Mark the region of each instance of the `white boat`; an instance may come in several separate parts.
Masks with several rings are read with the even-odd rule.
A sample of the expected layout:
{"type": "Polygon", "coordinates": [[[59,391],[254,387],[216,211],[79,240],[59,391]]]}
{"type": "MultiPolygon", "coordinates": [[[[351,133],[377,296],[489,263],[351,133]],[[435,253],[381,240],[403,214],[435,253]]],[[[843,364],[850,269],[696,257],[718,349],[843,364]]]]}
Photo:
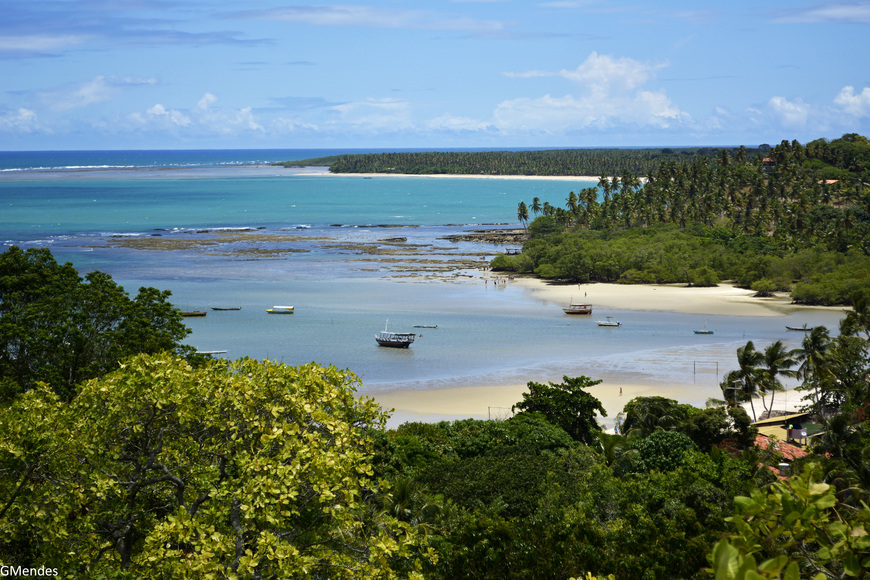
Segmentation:
{"type": "Polygon", "coordinates": [[[622,324],[618,321],[613,321],[609,315],[606,320],[602,321],[601,320],[597,321],[596,320],[596,324],[601,327],[618,327],[622,324]]]}
{"type": "Polygon", "coordinates": [[[408,348],[415,340],[416,334],[412,333],[398,333],[388,331],[388,320],[385,325],[385,329],[375,335],[375,339],[378,345],[381,346],[393,348],[408,348]]]}
{"type": "Polygon", "coordinates": [[[271,314],[292,314],[294,311],[294,306],[274,306],[270,309],[265,310],[271,314]]]}
{"type": "Polygon", "coordinates": [[[572,300],[567,307],[562,308],[565,313],[571,315],[590,315],[592,312],[592,304],[574,304],[572,300]]]}

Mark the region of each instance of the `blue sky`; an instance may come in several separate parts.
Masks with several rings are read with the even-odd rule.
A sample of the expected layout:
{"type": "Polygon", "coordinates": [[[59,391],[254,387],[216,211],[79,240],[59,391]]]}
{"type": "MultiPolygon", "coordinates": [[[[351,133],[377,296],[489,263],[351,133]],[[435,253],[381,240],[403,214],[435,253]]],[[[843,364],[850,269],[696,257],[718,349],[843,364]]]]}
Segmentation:
{"type": "Polygon", "coordinates": [[[728,2],[567,0],[532,2],[513,0],[377,0],[323,4],[273,0],[0,0],[0,150],[196,148],[420,147],[554,147],[775,144],[784,139],[836,138],[850,131],[870,135],[870,1],[732,0],[728,2]]]}

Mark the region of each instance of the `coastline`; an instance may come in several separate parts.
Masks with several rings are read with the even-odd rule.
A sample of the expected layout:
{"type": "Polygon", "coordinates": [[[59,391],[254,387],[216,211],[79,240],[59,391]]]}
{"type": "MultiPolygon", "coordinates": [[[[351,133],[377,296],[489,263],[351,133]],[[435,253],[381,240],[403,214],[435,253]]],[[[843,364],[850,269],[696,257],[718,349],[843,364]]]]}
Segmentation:
{"type": "MultiPolygon", "coordinates": [[[[676,285],[625,285],[600,283],[577,286],[552,284],[540,279],[518,277],[509,282],[522,288],[528,300],[566,306],[572,299],[577,303],[588,301],[595,309],[629,311],[661,311],[679,314],[760,318],[783,317],[790,314],[803,312],[837,316],[844,311],[841,307],[816,307],[791,304],[786,295],[769,298],[757,298],[752,291],[725,284],[710,288],[692,288],[676,285]]],[[[511,406],[521,401],[528,382],[560,382],[558,377],[529,376],[526,382],[511,381],[505,384],[469,384],[440,388],[418,389],[400,387],[392,389],[366,389],[361,395],[374,398],[385,410],[392,410],[388,426],[395,427],[407,421],[429,422],[470,418],[481,419],[508,418],[511,414],[511,406]]],[[[685,366],[688,370],[681,381],[657,376],[654,370],[648,373],[591,371],[587,376],[603,382],[587,391],[601,401],[607,415],[598,419],[607,432],[612,429],[617,415],[632,398],[644,396],[661,396],[702,408],[709,398],[721,398],[718,382],[731,368],[710,367],[695,381],[690,373],[697,352],[676,353],[666,364],[685,366]]],[[[777,398],[776,410],[794,410],[800,397],[787,395],[777,398]]],[[[727,349],[729,357],[736,357],[736,346],[711,343],[708,352],[721,354],[722,348],[727,349]]],[[[762,408],[760,402],[756,401],[756,409],[762,408]]],[[[594,311],[590,318],[597,319],[594,311]]]]}
{"type": "Polygon", "coordinates": [[[577,303],[589,303],[595,306],[623,310],[662,311],[685,314],[745,316],[778,316],[792,312],[814,309],[841,311],[842,307],[817,307],[792,304],[783,292],[770,298],[757,298],[752,290],[743,289],[724,282],[714,287],[690,287],[683,285],[632,285],[608,283],[572,284],[553,284],[538,278],[515,278],[515,283],[524,287],[534,296],[560,304],[577,303]]]}
{"type": "Polygon", "coordinates": [[[433,178],[456,179],[479,179],[532,180],[573,181],[598,181],[601,176],[542,176],[520,175],[495,175],[473,174],[410,174],[388,173],[330,173],[327,168],[317,167],[306,167],[304,168],[293,168],[294,171],[307,176],[324,176],[374,178],[391,178],[395,177],[404,178],[433,178]]]}

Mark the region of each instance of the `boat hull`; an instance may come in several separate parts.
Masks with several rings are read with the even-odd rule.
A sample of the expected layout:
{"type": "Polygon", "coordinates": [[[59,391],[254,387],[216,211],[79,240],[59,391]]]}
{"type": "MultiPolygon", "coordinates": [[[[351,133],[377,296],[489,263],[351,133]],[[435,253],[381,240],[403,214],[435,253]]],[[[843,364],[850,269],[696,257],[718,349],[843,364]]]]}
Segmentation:
{"type": "Polygon", "coordinates": [[[714,334],[714,331],[710,330],[695,330],[694,333],[700,335],[710,335],[714,334]]]}
{"type": "Polygon", "coordinates": [[[411,342],[399,342],[384,340],[376,339],[377,345],[388,348],[402,348],[406,349],[410,347],[411,342]]]}
{"type": "Polygon", "coordinates": [[[206,316],[206,312],[204,311],[182,311],[181,314],[184,317],[202,317],[206,316]]]}

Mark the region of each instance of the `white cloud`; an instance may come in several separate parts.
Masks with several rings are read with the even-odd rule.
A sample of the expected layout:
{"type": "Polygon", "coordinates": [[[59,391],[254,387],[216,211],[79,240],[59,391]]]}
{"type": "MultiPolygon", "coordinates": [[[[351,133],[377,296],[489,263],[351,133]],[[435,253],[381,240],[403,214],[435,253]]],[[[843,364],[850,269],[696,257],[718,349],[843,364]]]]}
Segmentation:
{"type": "Polygon", "coordinates": [[[349,125],[358,129],[363,128],[376,131],[390,131],[405,130],[413,128],[413,124],[410,105],[406,102],[394,99],[371,99],[363,101],[341,104],[330,108],[338,114],[338,119],[331,123],[336,124],[349,125]]]}
{"type": "Polygon", "coordinates": [[[471,131],[476,132],[489,130],[493,128],[492,124],[487,122],[465,117],[459,117],[448,114],[429,120],[426,124],[426,129],[437,131],[471,131]]]}
{"type": "Polygon", "coordinates": [[[157,83],[156,79],[127,77],[123,78],[109,77],[100,75],[91,80],[79,83],[66,85],[47,91],[38,93],[38,99],[49,108],[56,111],[66,111],[104,102],[118,98],[125,88],[147,85],[153,85],[157,83]]]}
{"type": "Polygon", "coordinates": [[[626,57],[616,59],[608,55],[599,55],[593,51],[586,60],[574,70],[563,70],[559,73],[562,77],[579,83],[583,85],[594,94],[601,95],[611,94],[613,91],[622,92],[631,90],[645,84],[653,75],[656,69],[660,68],[665,65],[651,66],[626,57]]]}
{"type": "Polygon", "coordinates": [[[789,128],[802,128],[806,126],[811,112],[811,106],[798,98],[793,101],[790,101],[784,97],[774,96],[769,100],[768,104],[773,113],[784,127],[789,128]]]}
{"type": "Polygon", "coordinates": [[[856,94],[853,86],[846,86],[840,92],[834,100],[834,104],[841,108],[843,112],[858,117],[870,116],[870,88],[864,87],[861,92],[856,94]]]}
{"type": "MultiPolygon", "coordinates": [[[[177,126],[189,126],[192,122],[188,116],[177,110],[168,110],[161,104],[156,104],[146,111],[150,118],[159,120],[161,123],[168,122],[177,126]]],[[[144,123],[149,123],[147,119],[137,115],[136,119],[140,119],[144,123]]]]}
{"type": "Polygon", "coordinates": [[[677,122],[687,121],[688,117],[673,104],[663,91],[640,90],[642,86],[654,77],[656,70],[665,65],[650,65],[626,57],[618,58],[593,52],[577,69],[549,73],[542,71],[508,74],[515,78],[530,78],[546,76],[559,76],[577,83],[581,89],[581,94],[556,97],[548,95],[536,98],[523,98],[504,101],[497,106],[494,115],[498,127],[507,132],[533,131],[554,134],[592,128],[603,129],[627,124],[641,126],[666,128],[677,122]]]}
{"type": "Polygon", "coordinates": [[[796,11],[778,18],[777,22],[790,23],[825,23],[830,22],[853,23],[870,23],[870,2],[850,2],[846,3],[838,2],[824,4],[806,10],[796,11]]]}
{"type": "Polygon", "coordinates": [[[230,136],[248,132],[262,132],[263,128],[254,114],[251,107],[243,107],[238,109],[214,107],[218,99],[214,94],[207,92],[192,108],[184,110],[168,109],[163,104],[155,104],[143,113],[135,113],[127,117],[128,123],[141,130],[167,131],[183,137],[230,136]]]}
{"type": "Polygon", "coordinates": [[[323,26],[338,27],[363,27],[397,29],[451,30],[466,31],[497,31],[505,27],[503,22],[492,20],[482,20],[459,16],[446,16],[427,10],[398,10],[382,9],[369,6],[347,5],[308,5],[269,10],[250,12],[243,14],[249,18],[294,22],[323,26]]]}
{"type": "Polygon", "coordinates": [[[0,36],[0,51],[13,52],[30,53],[49,52],[67,49],[73,46],[86,42],[90,37],[85,35],[58,35],[34,34],[32,35],[14,35],[0,36]]]}
{"type": "Polygon", "coordinates": [[[218,100],[216,96],[212,94],[207,92],[203,96],[198,102],[196,106],[196,110],[204,112],[206,111],[218,100]]]}
{"type": "Polygon", "coordinates": [[[16,111],[5,114],[0,116],[0,131],[6,131],[20,133],[31,133],[38,129],[38,121],[37,114],[31,109],[21,108],[16,111]]]}

